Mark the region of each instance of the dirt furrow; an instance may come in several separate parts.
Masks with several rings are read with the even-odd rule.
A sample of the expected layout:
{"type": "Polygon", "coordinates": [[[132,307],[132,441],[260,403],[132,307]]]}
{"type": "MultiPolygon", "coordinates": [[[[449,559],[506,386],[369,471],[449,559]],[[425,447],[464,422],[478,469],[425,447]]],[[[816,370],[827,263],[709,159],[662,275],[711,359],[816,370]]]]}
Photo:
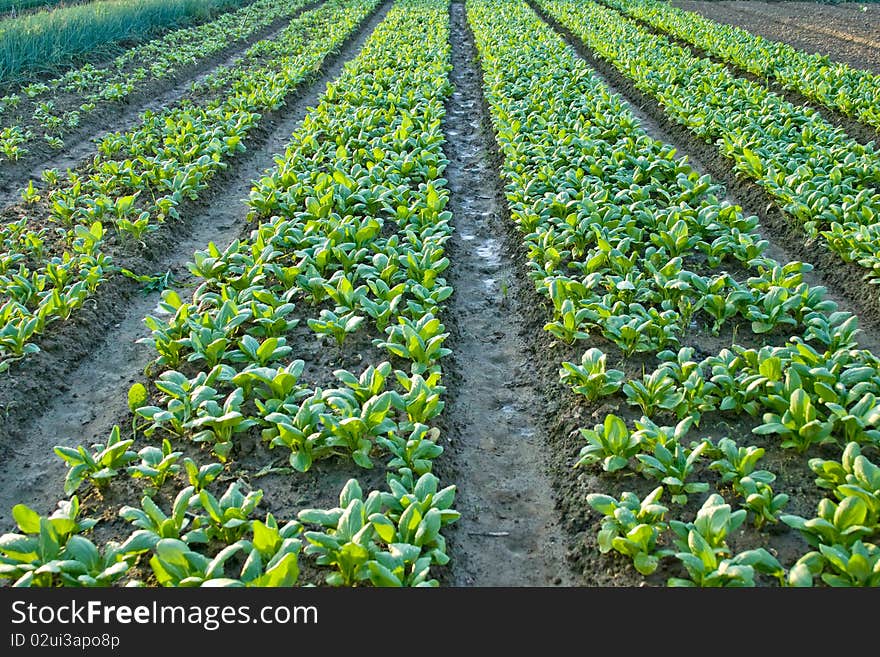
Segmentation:
{"type": "MultiPolygon", "coordinates": [[[[87,444],[106,437],[113,425],[127,414],[126,391],[132,382],[143,379],[143,369],[155,355],[150,347],[135,342],[149,333],[141,320],[155,308],[159,294],[142,295],[137,285],[119,275],[99,288],[97,294],[69,322],[54,327],[41,352],[29,358],[0,382],[0,523],[7,523],[12,505],[23,500],[37,508],[49,508],[60,498],[65,466],[52,452],[53,445],[87,444]]],[[[337,54],[326,59],[320,75],[290,100],[286,106],[274,114],[265,116],[256,136],[247,142],[247,152],[231,161],[229,168],[212,182],[213,196],[205,195],[193,211],[180,213],[185,220],[162,225],[150,256],[141,262],[139,271],[173,271],[179,283],[178,289],[194,282],[186,267],[195,250],[204,248],[210,240],[221,248],[249,231],[245,200],[255,178],[273,165],[275,154],[284,151],[296,126],[303,120],[308,109],[317,103],[326,86],[357,53],[394,3],[386,1],[368,18],[337,54]]]]}
{"type": "Polygon", "coordinates": [[[452,584],[460,586],[529,586],[572,585],[573,574],[565,559],[566,548],[548,472],[545,407],[548,403],[533,378],[529,350],[519,332],[524,323],[522,300],[529,279],[518,276],[514,259],[504,247],[506,234],[513,230],[504,212],[505,204],[497,169],[493,166],[491,130],[481,97],[481,80],[474,45],[466,23],[463,3],[451,4],[452,79],[455,89],[448,104],[445,127],[449,163],[446,174],[451,192],[450,204],[455,231],[448,249],[452,264],[448,278],[455,291],[445,318],[452,332],[453,359],[447,417],[453,477],[459,488],[456,506],[463,516],[451,536],[452,584]]]}
{"type": "Polygon", "coordinates": [[[633,83],[610,64],[597,56],[565,27],[545,12],[532,0],[526,1],[548,24],[552,26],[593,70],[595,75],[613,92],[624,98],[645,131],[653,138],[675,146],[679,155],[685,155],[695,170],[708,174],[726,187],[728,200],[742,207],[745,214],[758,216],[760,221],[759,234],[770,243],[768,255],[784,264],[795,260],[810,263],[816,268],[803,278],[808,284],[826,287],[829,297],[839,304],[840,309],[858,314],[862,331],[860,342],[863,347],[880,354],[880,292],[876,286],[861,283],[868,271],[854,263],[846,263],[821,240],[810,240],[796,220],[785,215],[763,188],[756,183],[737,176],[730,160],[723,156],[714,144],[701,141],[685,127],[673,121],[655,100],[638,90],[633,83]]]}
{"type": "Polygon", "coordinates": [[[73,168],[96,152],[96,143],[109,133],[128,130],[141,123],[143,113],[147,111],[157,112],[176,104],[190,92],[192,85],[205,78],[219,67],[234,65],[255,42],[276,38],[297,16],[322,4],[325,0],[315,0],[286,18],[282,18],[263,28],[243,42],[237,42],[206,60],[184,68],[168,78],[152,81],[128,96],[123,103],[106,103],[104,107],[91,113],[74,132],[65,135],[63,152],[57,153],[37,143],[31,147],[32,153],[14,163],[4,162],[0,170],[0,208],[21,201],[20,191],[31,180],[38,180],[45,169],[56,168],[62,171],[73,168]]]}

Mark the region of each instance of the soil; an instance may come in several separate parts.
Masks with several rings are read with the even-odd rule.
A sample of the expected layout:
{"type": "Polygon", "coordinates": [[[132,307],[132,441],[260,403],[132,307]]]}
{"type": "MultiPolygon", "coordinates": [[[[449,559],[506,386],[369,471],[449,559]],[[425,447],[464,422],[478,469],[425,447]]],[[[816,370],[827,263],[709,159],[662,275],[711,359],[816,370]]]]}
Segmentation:
{"type": "Polygon", "coordinates": [[[455,290],[446,313],[452,332],[453,365],[447,411],[452,473],[444,478],[458,483],[457,508],[463,515],[450,532],[453,584],[459,586],[524,586],[571,585],[573,580],[564,560],[565,541],[557,517],[547,465],[546,400],[533,382],[528,346],[518,330],[524,324],[527,280],[517,275],[514,259],[502,246],[505,231],[504,202],[498,175],[488,154],[492,139],[481,97],[482,82],[462,3],[451,4],[452,81],[455,88],[448,103],[445,127],[449,165],[447,171],[455,230],[449,249],[451,265],[448,281],[455,290]]]}
{"type": "Polygon", "coordinates": [[[688,11],[695,11],[713,20],[737,26],[770,39],[786,42],[802,50],[827,55],[833,60],[847,63],[857,68],[868,69],[880,73],[880,6],[873,3],[848,2],[831,5],[808,2],[761,2],[755,1],[673,0],[672,4],[688,11]]]}
{"type": "MultiPolygon", "coordinates": [[[[31,179],[39,181],[41,171],[50,168],[56,168],[63,172],[93,154],[97,143],[108,133],[128,130],[141,122],[141,116],[146,111],[157,111],[177,103],[190,92],[193,83],[197,82],[219,66],[231,66],[257,41],[272,38],[284,29],[291,21],[304,12],[315,8],[323,0],[316,0],[288,17],[280,19],[253,34],[247,40],[231,42],[225,49],[190,66],[185,66],[166,78],[145,80],[121,102],[106,101],[98,104],[95,110],[84,115],[77,129],[62,135],[65,145],[61,152],[53,149],[39,138],[25,144],[29,152],[16,162],[4,161],[0,170],[0,207],[20,200],[20,191],[31,179]]],[[[78,94],[59,92],[51,95],[57,114],[77,109],[84,99],[78,94]]],[[[36,103],[46,101],[43,95],[31,101],[24,97],[18,110],[20,117],[19,125],[26,126],[34,124],[32,116],[36,103]]],[[[142,63],[135,61],[126,67],[132,71],[142,63]]],[[[42,132],[37,124],[33,129],[36,135],[42,132]]]]}
{"type": "MultiPolygon", "coordinates": [[[[64,465],[52,452],[53,445],[89,444],[105,438],[114,424],[122,424],[128,412],[125,392],[134,381],[144,381],[144,369],[156,355],[149,346],[136,342],[149,334],[142,320],[155,308],[159,294],[142,295],[139,285],[118,275],[97,289],[96,294],[67,322],[55,324],[40,343],[42,351],[12,367],[0,383],[0,405],[5,415],[0,431],[0,522],[8,522],[12,505],[21,501],[45,509],[59,499],[64,465]],[[35,418],[34,408],[42,409],[35,418]]],[[[267,114],[247,142],[247,150],[218,175],[198,203],[181,211],[182,221],[163,225],[152,237],[145,252],[118,264],[140,272],[171,271],[182,288],[195,281],[186,266],[195,250],[203,249],[212,240],[221,248],[250,231],[245,201],[254,180],[274,164],[275,153],[283,152],[293,131],[348,60],[352,58],[392,5],[387,2],[369,17],[336,55],[326,58],[320,75],[300,93],[293,94],[286,107],[273,114],[267,114]]],[[[320,344],[302,344],[301,352],[306,362],[327,363],[323,370],[335,369],[343,363],[340,355],[320,344]]],[[[367,353],[359,343],[360,353],[367,353]]]]}

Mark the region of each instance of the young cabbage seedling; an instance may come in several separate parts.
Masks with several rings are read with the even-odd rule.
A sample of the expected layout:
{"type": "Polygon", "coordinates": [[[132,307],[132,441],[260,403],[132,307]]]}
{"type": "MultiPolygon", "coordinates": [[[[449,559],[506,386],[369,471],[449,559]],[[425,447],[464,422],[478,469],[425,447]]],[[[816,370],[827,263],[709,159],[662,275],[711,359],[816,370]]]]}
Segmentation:
{"type": "Polygon", "coordinates": [[[208,539],[216,539],[226,544],[231,544],[240,539],[250,528],[253,521],[250,518],[263,496],[262,490],[249,491],[246,495],[240,492],[240,482],[233,482],[219,500],[206,490],[200,490],[199,497],[201,507],[207,515],[198,515],[193,527],[203,528],[208,539]]]}
{"type": "Polygon", "coordinates": [[[594,401],[600,397],[610,395],[620,389],[625,375],[622,371],[614,369],[606,370],[606,356],[600,349],[590,348],[583,354],[580,365],[569,362],[564,362],[559,372],[561,381],[570,385],[575,392],[585,396],[589,401],[594,401]]]}
{"type": "Polygon", "coordinates": [[[135,558],[124,554],[117,543],[111,541],[104,546],[103,552],[81,534],[95,525],[96,520],[78,520],[79,503],[75,495],[70,502],[61,502],[55,513],[48,517],[43,517],[24,505],[16,505],[11,512],[22,534],[11,533],[0,536],[0,578],[14,579],[14,587],[85,587],[110,586],[127,572],[135,558]]]}
{"type": "Polygon", "coordinates": [[[698,532],[691,530],[687,544],[688,548],[675,554],[690,575],[690,579],[669,578],[667,585],[673,587],[755,587],[755,571],[775,577],[784,582],[785,572],[778,560],[763,548],[746,551],[728,558],[722,558],[702,537],[698,532]]]}
{"type": "Polygon", "coordinates": [[[168,538],[181,539],[187,543],[207,543],[207,535],[203,529],[194,526],[190,532],[183,534],[184,530],[191,524],[190,507],[198,504],[199,499],[194,488],[190,486],[180,490],[173,503],[171,514],[167,516],[149,496],[144,497],[140,508],[124,505],[119,512],[119,516],[141,530],[134,533],[122,547],[123,551],[134,551],[141,552],[153,548],[160,539],[168,538]]]}
{"type": "Polygon", "coordinates": [[[832,434],[833,426],[832,422],[820,420],[817,412],[808,394],[802,389],[797,389],[792,393],[789,406],[782,416],[771,413],[764,414],[764,423],[753,429],[754,433],[762,435],[771,434],[779,434],[783,439],[781,446],[785,448],[794,448],[800,452],[804,452],[815,444],[822,444],[837,441],[832,434]]]}
{"type": "Polygon", "coordinates": [[[70,466],[65,482],[64,489],[67,495],[74,493],[86,479],[90,480],[100,489],[106,487],[112,478],[116,476],[120,469],[137,459],[137,454],[128,449],[133,443],[133,439],[121,440],[120,430],[117,424],[113,429],[108,437],[106,444],[97,443],[92,445],[93,452],[89,452],[82,445],[75,448],[60,446],[54,448],[55,453],[70,466]]]}
{"type": "Polygon", "coordinates": [[[589,444],[581,449],[576,467],[601,462],[605,471],[614,472],[627,466],[630,458],[638,453],[641,447],[638,436],[630,432],[623,420],[612,414],[607,414],[603,424],[596,425],[593,430],[580,429],[580,433],[589,444]]]}
{"type": "Polygon", "coordinates": [[[706,500],[698,512],[693,523],[687,523],[676,520],[669,520],[669,526],[675,535],[676,546],[682,551],[687,550],[690,532],[693,531],[700,535],[717,554],[730,554],[726,541],[727,536],[740,527],[745,520],[748,512],[743,509],[732,511],[731,506],[725,502],[720,494],[712,494],[706,500]]]}
{"type": "Polygon", "coordinates": [[[669,489],[672,495],[671,499],[674,504],[687,504],[687,494],[707,492],[710,484],[703,482],[686,482],[687,478],[692,474],[695,464],[710,443],[702,441],[693,449],[689,449],[679,444],[675,444],[671,450],[662,444],[658,443],[654,446],[653,455],[643,454],[635,455],[641,465],[641,470],[644,475],[658,480],[669,489]]]}
{"type": "Polygon", "coordinates": [[[196,493],[202,490],[217,478],[223,470],[223,465],[219,463],[210,463],[199,466],[193,459],[188,457],[183,460],[184,468],[186,472],[189,483],[196,493]]]}
{"type": "Polygon", "coordinates": [[[838,504],[827,498],[819,501],[816,518],[806,519],[793,515],[782,515],[781,520],[791,527],[799,531],[805,539],[812,547],[817,548],[821,545],[850,547],[855,541],[869,538],[877,533],[878,526],[870,521],[870,506],[859,496],[846,497],[838,504]]]}
{"type": "Polygon", "coordinates": [[[658,503],[664,490],[662,486],[655,489],[642,500],[632,492],[623,492],[619,501],[608,495],[596,494],[588,494],[587,501],[592,507],[604,515],[598,537],[600,551],[605,554],[613,549],[622,554],[631,558],[636,569],[643,575],[649,575],[657,569],[660,558],[672,552],[657,549],[657,540],[667,527],[664,517],[669,509],[658,503]]]}

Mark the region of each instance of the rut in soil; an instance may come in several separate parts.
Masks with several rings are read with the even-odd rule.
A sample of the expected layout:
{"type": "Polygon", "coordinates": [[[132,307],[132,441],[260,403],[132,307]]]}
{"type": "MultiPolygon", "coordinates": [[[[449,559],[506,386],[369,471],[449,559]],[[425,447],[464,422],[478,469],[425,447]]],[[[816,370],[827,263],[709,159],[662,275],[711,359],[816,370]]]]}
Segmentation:
{"type": "Polygon", "coordinates": [[[520,286],[530,283],[517,277],[514,260],[502,249],[506,227],[498,174],[492,165],[488,124],[483,108],[474,46],[467,28],[463,3],[451,4],[452,81],[455,89],[447,104],[446,127],[450,203],[455,231],[451,239],[449,280],[455,291],[446,314],[454,338],[451,394],[446,411],[451,423],[449,456],[458,490],[456,505],[462,516],[451,534],[452,584],[459,586],[529,586],[570,585],[572,575],[565,559],[565,541],[554,505],[554,495],[546,467],[547,461],[542,409],[547,407],[541,390],[535,387],[527,350],[518,332],[523,323],[520,286]]]}
{"type": "MultiPolygon", "coordinates": [[[[66,467],[52,451],[54,445],[87,445],[105,438],[114,425],[128,413],[126,392],[132,383],[144,380],[143,370],[155,355],[153,348],[135,341],[149,334],[142,318],[153,311],[160,296],[155,294],[130,298],[120,305],[102,339],[88,346],[89,352],[69,371],[43,373],[55,382],[55,394],[44,399],[16,399],[17,409],[7,409],[7,416],[0,424],[2,459],[0,463],[0,526],[11,523],[11,506],[23,501],[34,508],[50,510],[61,496],[66,467]],[[25,405],[30,414],[20,412],[25,405]]],[[[195,250],[204,249],[210,240],[222,249],[235,239],[247,234],[252,227],[246,221],[248,209],[244,204],[254,179],[273,166],[275,154],[283,152],[310,107],[316,105],[327,84],[338,76],[344,65],[358,53],[369,36],[394,3],[386,2],[369,17],[336,55],[327,58],[321,75],[303,89],[284,109],[266,138],[258,144],[249,143],[245,153],[231,162],[234,173],[223,180],[217,193],[209,199],[202,211],[190,220],[190,228],[154,266],[160,270],[172,270],[180,284],[176,286],[185,295],[193,280],[186,267],[195,250]]]]}

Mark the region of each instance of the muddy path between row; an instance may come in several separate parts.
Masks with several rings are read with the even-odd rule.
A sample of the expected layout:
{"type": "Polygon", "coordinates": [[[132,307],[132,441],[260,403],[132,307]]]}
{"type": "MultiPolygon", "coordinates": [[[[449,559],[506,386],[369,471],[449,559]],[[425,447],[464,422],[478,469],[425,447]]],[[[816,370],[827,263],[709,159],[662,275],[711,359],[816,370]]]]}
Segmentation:
{"type": "Polygon", "coordinates": [[[143,113],[149,111],[158,112],[173,106],[189,94],[193,85],[204,79],[219,67],[233,66],[253,44],[262,40],[273,39],[301,14],[322,5],[325,0],[315,0],[287,17],[279,19],[259,30],[245,40],[233,42],[220,52],[195,64],[184,67],[168,78],[148,81],[119,103],[106,102],[85,117],[76,130],[64,136],[65,145],[61,153],[38,141],[28,145],[30,152],[16,162],[3,162],[0,168],[0,208],[21,200],[20,192],[30,180],[39,182],[42,171],[53,168],[63,172],[95,154],[97,143],[109,133],[128,131],[141,123],[143,113]]]}
{"type": "MultiPolygon", "coordinates": [[[[142,320],[155,309],[159,294],[143,295],[138,284],[117,275],[103,285],[70,321],[52,327],[39,352],[13,368],[0,382],[0,523],[8,522],[12,505],[22,501],[39,508],[49,508],[60,498],[66,467],[52,452],[53,445],[87,444],[106,437],[113,425],[128,414],[126,391],[133,382],[144,379],[143,371],[155,354],[150,346],[136,342],[149,334],[142,320]]],[[[326,86],[358,52],[394,3],[384,2],[369,16],[335,55],[328,56],[317,78],[293,94],[284,108],[266,117],[247,142],[247,150],[212,181],[210,189],[189,212],[181,212],[183,221],[162,225],[148,252],[133,260],[139,272],[171,271],[178,282],[177,289],[190,288],[195,281],[186,266],[195,250],[204,249],[211,240],[221,248],[250,231],[245,203],[254,179],[273,166],[275,154],[283,152],[310,107],[316,105],[326,86]]]]}
{"type": "Polygon", "coordinates": [[[770,39],[785,42],[800,49],[829,56],[833,60],[847,63],[855,67],[880,72],[880,7],[875,4],[846,3],[830,5],[813,2],[779,2],[683,0],[674,0],[672,4],[682,9],[693,11],[713,20],[737,26],[770,39]]]}
{"type": "Polygon", "coordinates": [[[535,387],[529,350],[520,333],[530,281],[518,274],[512,254],[504,248],[506,235],[512,228],[507,218],[501,182],[490,153],[493,137],[481,94],[482,81],[473,40],[467,27],[463,2],[451,4],[452,81],[455,88],[448,103],[445,125],[450,203],[455,230],[449,245],[450,269],[448,280],[455,290],[445,315],[452,334],[450,341],[453,351],[447,408],[449,446],[444,461],[458,487],[456,504],[463,517],[450,529],[451,584],[458,586],[534,586],[573,585],[574,578],[565,556],[567,546],[548,473],[545,407],[547,403],[540,385],[535,387]]]}
{"type": "Polygon", "coordinates": [[[774,79],[761,77],[737,65],[714,55],[704,49],[653,26],[644,20],[619,12],[624,17],[634,22],[649,32],[662,37],[684,49],[696,58],[704,58],[725,67],[732,76],[746,79],[763,87],[781,97],[796,107],[806,107],[816,112],[829,124],[842,128],[848,137],[862,144],[880,141],[880,132],[869,125],[859,121],[857,117],[849,116],[840,111],[825,106],[792,89],[787,88],[774,79]]]}
{"type": "Polygon", "coordinates": [[[862,283],[868,271],[854,263],[844,262],[839,255],[830,250],[823,240],[809,240],[800,225],[781,211],[774,200],[757,183],[737,176],[732,167],[732,161],[722,155],[714,144],[701,141],[685,127],[672,120],[655,100],[642,92],[607,61],[598,57],[572,33],[540,8],[533,0],[527,0],[530,5],[548,24],[552,26],[593,70],[595,75],[613,92],[624,98],[646,132],[655,139],[675,146],[678,155],[686,156],[696,170],[710,175],[727,189],[727,199],[741,207],[746,215],[755,215],[760,219],[759,234],[770,243],[767,254],[781,263],[800,261],[812,264],[815,269],[803,277],[811,285],[826,287],[828,297],[839,304],[839,309],[858,314],[861,329],[860,345],[880,354],[880,294],[875,286],[862,283]]]}

